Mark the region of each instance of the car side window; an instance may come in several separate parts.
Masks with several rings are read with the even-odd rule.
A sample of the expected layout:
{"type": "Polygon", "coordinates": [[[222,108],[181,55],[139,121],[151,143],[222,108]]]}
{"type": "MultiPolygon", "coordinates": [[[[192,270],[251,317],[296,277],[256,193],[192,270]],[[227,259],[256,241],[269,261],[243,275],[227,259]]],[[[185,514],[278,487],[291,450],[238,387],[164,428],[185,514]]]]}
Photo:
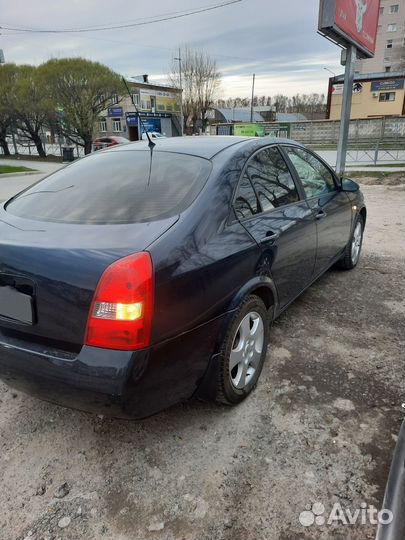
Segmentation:
{"type": "Polygon", "coordinates": [[[280,152],[276,147],[268,147],[260,151],[250,158],[246,168],[246,174],[252,183],[260,203],[261,211],[266,212],[273,209],[299,201],[299,196],[292,176],[283,157],[280,152]]]}
{"type": "Polygon", "coordinates": [[[307,198],[315,197],[330,192],[335,191],[336,187],[332,173],[329,170],[323,163],[312,154],[304,149],[292,147],[284,147],[301,180],[307,198]]]}
{"type": "Polygon", "coordinates": [[[243,219],[252,216],[260,212],[257,198],[250,181],[247,175],[245,173],[240,181],[238,188],[237,196],[234,203],[234,210],[238,219],[243,219]]]}

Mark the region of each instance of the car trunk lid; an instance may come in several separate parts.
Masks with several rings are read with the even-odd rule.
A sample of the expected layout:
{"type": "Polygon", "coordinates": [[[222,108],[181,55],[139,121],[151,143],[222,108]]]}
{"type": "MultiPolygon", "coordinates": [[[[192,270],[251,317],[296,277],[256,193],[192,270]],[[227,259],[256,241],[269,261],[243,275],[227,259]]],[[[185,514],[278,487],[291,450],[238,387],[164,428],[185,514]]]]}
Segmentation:
{"type": "Polygon", "coordinates": [[[177,221],[178,216],[152,222],[118,225],[80,225],[55,223],[27,220],[10,214],[0,209],[0,338],[6,339],[7,335],[71,351],[80,350],[83,343],[88,316],[95,289],[104,270],[114,261],[130,254],[145,250],[177,221]]]}

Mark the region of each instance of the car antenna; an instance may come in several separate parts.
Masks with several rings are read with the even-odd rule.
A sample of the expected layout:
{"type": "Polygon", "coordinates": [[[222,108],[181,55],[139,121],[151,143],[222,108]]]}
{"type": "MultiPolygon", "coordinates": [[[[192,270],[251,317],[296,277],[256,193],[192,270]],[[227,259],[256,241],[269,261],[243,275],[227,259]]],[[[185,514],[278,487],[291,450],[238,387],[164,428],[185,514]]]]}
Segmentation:
{"type": "Polygon", "coordinates": [[[125,86],[131,101],[134,107],[141,124],[142,127],[147,137],[148,141],[148,146],[150,150],[150,163],[148,179],[147,185],[149,186],[150,185],[151,173],[152,165],[153,151],[155,144],[150,137],[150,136],[141,117],[138,109],[133,98],[133,96],[130,91],[126,81],[124,77],[122,77],[122,80],[125,86]]]}

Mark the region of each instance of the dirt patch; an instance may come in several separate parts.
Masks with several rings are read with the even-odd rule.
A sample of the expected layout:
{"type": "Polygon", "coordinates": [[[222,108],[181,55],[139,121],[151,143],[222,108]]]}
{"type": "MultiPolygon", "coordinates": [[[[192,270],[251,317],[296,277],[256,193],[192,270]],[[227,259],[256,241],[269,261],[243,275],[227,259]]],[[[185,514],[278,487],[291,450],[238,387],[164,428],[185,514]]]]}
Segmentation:
{"type": "Polygon", "coordinates": [[[372,174],[371,173],[369,177],[365,172],[360,175],[358,179],[361,185],[372,185],[395,186],[400,186],[405,185],[405,171],[403,172],[391,172],[383,172],[376,174],[372,174]]]}
{"type": "Polygon", "coordinates": [[[330,271],[318,281],[277,320],[273,328],[268,356],[258,387],[249,399],[234,409],[201,402],[184,403],[142,422],[116,421],[68,410],[31,398],[0,385],[1,505],[0,529],[5,539],[97,538],[124,539],[227,539],[231,540],[266,539],[373,539],[376,527],[359,523],[351,526],[322,524],[305,527],[299,521],[300,512],[309,511],[314,503],[323,503],[327,515],[335,502],[352,511],[363,503],[380,507],[396,435],[402,418],[404,325],[403,204],[398,194],[382,186],[365,186],[369,215],[363,256],[357,269],[351,272],[330,271]]]}

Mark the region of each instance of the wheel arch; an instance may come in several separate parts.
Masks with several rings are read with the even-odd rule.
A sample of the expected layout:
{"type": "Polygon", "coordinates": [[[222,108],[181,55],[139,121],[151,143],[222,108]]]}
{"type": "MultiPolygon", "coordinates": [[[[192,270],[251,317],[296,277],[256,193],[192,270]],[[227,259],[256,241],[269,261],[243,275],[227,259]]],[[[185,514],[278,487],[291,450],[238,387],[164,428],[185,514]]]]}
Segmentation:
{"type": "Polygon", "coordinates": [[[259,275],[251,279],[236,292],[229,306],[228,313],[234,312],[246,296],[253,295],[258,296],[263,302],[268,310],[272,311],[272,318],[277,310],[278,300],[277,290],[273,281],[269,276],[259,275]]]}
{"type": "Polygon", "coordinates": [[[215,399],[216,387],[216,381],[218,376],[219,360],[220,356],[219,351],[227,330],[235,312],[240,304],[247,296],[254,295],[258,296],[264,303],[269,313],[270,321],[272,321],[277,313],[278,309],[278,297],[276,288],[272,279],[266,275],[257,275],[241,287],[235,294],[223,319],[223,323],[217,338],[214,351],[211,357],[206,371],[199,384],[194,397],[210,400],[215,399]]]}

